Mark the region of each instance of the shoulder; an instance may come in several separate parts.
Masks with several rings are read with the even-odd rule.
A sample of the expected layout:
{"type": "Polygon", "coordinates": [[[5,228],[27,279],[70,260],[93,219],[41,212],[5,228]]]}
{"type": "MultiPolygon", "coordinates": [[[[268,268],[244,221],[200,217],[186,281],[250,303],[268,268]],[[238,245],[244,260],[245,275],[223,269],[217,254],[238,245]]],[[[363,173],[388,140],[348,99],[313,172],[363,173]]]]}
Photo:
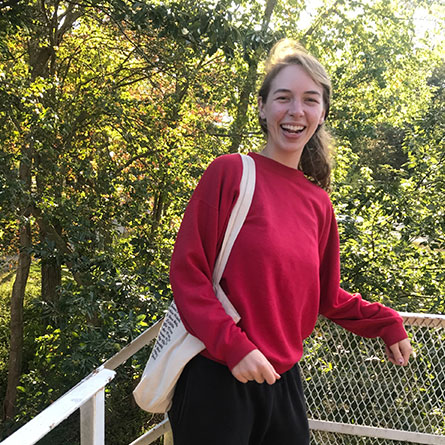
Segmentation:
{"type": "Polygon", "coordinates": [[[332,202],[329,194],[319,186],[305,178],[305,196],[307,200],[306,203],[313,211],[316,216],[320,233],[329,232],[334,225],[336,225],[336,218],[332,202]]]}
{"type": "Polygon", "coordinates": [[[222,186],[229,184],[238,184],[242,173],[242,160],[240,154],[226,154],[218,157],[212,161],[205,171],[200,182],[209,182],[215,185],[218,184],[222,186]]]}
{"type": "Polygon", "coordinates": [[[237,195],[242,174],[242,160],[240,155],[236,154],[227,154],[218,157],[212,161],[205,171],[200,180],[194,194],[194,199],[198,198],[213,204],[218,201],[227,199],[232,200],[234,195],[237,195]]]}
{"type": "Polygon", "coordinates": [[[317,203],[323,208],[328,209],[332,209],[332,204],[331,199],[328,193],[318,185],[306,178],[305,177],[306,191],[310,195],[312,200],[317,203]]]}
{"type": "Polygon", "coordinates": [[[240,170],[242,167],[242,162],[240,154],[225,154],[218,157],[212,161],[205,171],[217,172],[218,171],[229,172],[234,169],[235,170],[240,170]]]}

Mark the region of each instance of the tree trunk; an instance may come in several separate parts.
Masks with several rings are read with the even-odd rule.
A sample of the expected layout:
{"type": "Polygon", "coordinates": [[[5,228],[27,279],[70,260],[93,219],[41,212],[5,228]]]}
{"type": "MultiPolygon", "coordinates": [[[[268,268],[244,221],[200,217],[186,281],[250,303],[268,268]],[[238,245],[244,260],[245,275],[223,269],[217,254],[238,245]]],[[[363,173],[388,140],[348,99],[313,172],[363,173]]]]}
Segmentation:
{"type": "MultiPolygon", "coordinates": [[[[30,202],[24,202],[19,215],[25,218],[19,229],[19,241],[20,251],[16,276],[11,296],[10,323],[10,346],[8,364],[8,376],[2,416],[3,420],[13,419],[15,413],[17,389],[21,373],[23,354],[23,335],[24,331],[23,320],[23,308],[24,298],[31,262],[30,248],[32,244],[31,227],[28,217],[30,216],[30,202]]],[[[19,168],[19,177],[23,184],[24,192],[31,196],[33,153],[32,139],[30,136],[22,149],[22,158],[19,168]]],[[[45,72],[48,59],[50,55],[48,48],[39,48],[37,44],[32,41],[29,48],[31,78],[34,79],[45,72]]],[[[32,128],[28,133],[32,135],[32,128]]]]}
{"type": "MultiPolygon", "coordinates": [[[[19,234],[20,244],[20,251],[17,272],[11,296],[10,347],[8,366],[8,377],[6,393],[3,405],[2,419],[13,419],[15,412],[17,389],[21,373],[23,353],[23,306],[25,291],[31,263],[30,249],[32,244],[31,227],[28,219],[34,206],[29,202],[24,202],[19,216],[26,217],[20,228],[19,234]]],[[[48,18],[45,1],[28,10],[36,16],[35,27],[31,29],[35,36],[30,41],[28,49],[30,74],[33,81],[38,77],[48,77],[50,73],[50,62],[54,55],[54,47],[58,46],[62,40],[64,35],[73,25],[77,18],[81,16],[83,12],[77,5],[69,4],[60,19],[60,23],[57,22],[59,16],[57,12],[58,2],[54,4],[56,11],[51,16],[57,20],[43,23],[39,21],[42,15],[48,18]],[[47,37],[46,44],[43,44],[42,35],[47,37]]],[[[27,140],[22,149],[22,158],[19,168],[19,176],[26,194],[31,198],[32,166],[34,158],[34,149],[32,145],[33,128],[28,128],[29,134],[27,140]]],[[[51,285],[46,279],[46,284],[53,288],[58,280],[57,272],[51,272],[51,285]]],[[[46,234],[51,232],[45,229],[46,234]]],[[[58,233],[55,237],[58,242],[58,233]]],[[[65,245],[65,250],[69,250],[65,245]]]]}
{"type": "MultiPolygon", "coordinates": [[[[75,9],[79,6],[70,3],[63,14],[63,18],[58,23],[56,19],[57,15],[53,15],[52,29],[49,40],[50,48],[33,48],[29,53],[35,57],[30,58],[30,63],[33,67],[32,76],[51,77],[55,75],[55,55],[54,46],[58,46],[62,41],[65,33],[71,29],[74,23],[84,12],[75,9]]],[[[58,247],[53,247],[50,258],[42,258],[41,265],[41,286],[42,300],[48,302],[55,302],[58,298],[58,289],[61,284],[61,264],[59,258],[58,247]]],[[[42,192],[45,186],[42,175],[36,174],[36,181],[39,192],[42,192]]],[[[40,226],[40,237],[41,241],[51,240],[52,234],[47,232],[40,226]]],[[[61,237],[62,230],[57,222],[52,225],[55,233],[61,237]]],[[[40,159],[36,159],[36,166],[40,163],[40,159]]]]}
{"type": "Polygon", "coordinates": [[[61,266],[55,257],[50,259],[42,260],[41,265],[41,286],[42,300],[49,303],[53,303],[57,301],[59,293],[59,288],[61,284],[61,266]]]}
{"type": "MultiPolygon", "coordinates": [[[[58,232],[43,216],[40,210],[35,206],[31,206],[31,213],[34,217],[39,228],[45,234],[45,238],[55,243],[56,247],[60,252],[68,257],[71,256],[72,252],[68,244],[62,237],[58,232]]],[[[71,261],[65,259],[65,263],[69,269],[70,269],[74,279],[79,286],[83,286],[85,282],[84,278],[80,272],[76,271],[75,266],[71,261]]]]}
{"type": "MultiPolygon", "coordinates": [[[[232,142],[229,151],[232,153],[238,153],[243,137],[242,132],[247,123],[248,113],[247,113],[251,95],[253,94],[256,87],[256,83],[258,76],[258,71],[257,73],[259,59],[263,57],[265,51],[260,44],[248,61],[249,67],[248,71],[241,93],[235,118],[231,128],[232,142]]],[[[273,11],[277,3],[277,0],[268,0],[266,6],[262,24],[262,30],[263,34],[267,31],[273,11]]]]}
{"type": "Polygon", "coordinates": [[[29,223],[25,223],[20,230],[20,246],[21,250],[19,258],[16,277],[14,283],[11,297],[10,322],[10,348],[8,364],[8,376],[6,393],[3,406],[3,420],[12,419],[15,414],[15,403],[18,385],[21,373],[23,350],[23,303],[26,285],[29,273],[31,261],[31,257],[29,251],[31,244],[31,228],[29,223]]]}
{"type": "Polygon", "coordinates": [[[240,96],[235,119],[230,133],[232,134],[232,142],[229,151],[231,153],[238,153],[243,137],[242,132],[247,123],[248,113],[248,108],[251,96],[254,91],[258,74],[257,75],[258,60],[256,56],[249,60],[249,69],[240,96]]]}
{"type": "MultiPolygon", "coordinates": [[[[59,292],[59,288],[61,285],[61,263],[59,259],[60,253],[55,245],[51,250],[52,251],[42,256],[41,263],[41,296],[42,300],[49,303],[53,303],[58,300],[59,292]]],[[[50,239],[47,233],[43,229],[39,227],[40,239],[43,242],[50,239]]],[[[54,230],[61,236],[61,229],[59,224],[54,224],[54,230]]],[[[49,247],[52,244],[48,244],[49,247]]]]}
{"type": "MultiPolygon", "coordinates": [[[[15,412],[15,404],[18,384],[20,379],[23,353],[23,302],[31,261],[30,249],[32,244],[31,227],[28,219],[30,212],[28,208],[22,213],[25,218],[20,228],[19,235],[19,239],[20,251],[16,276],[11,296],[10,323],[10,347],[8,365],[8,376],[6,393],[3,405],[2,419],[13,419],[15,412]]],[[[32,149],[26,147],[23,151],[24,155],[19,168],[19,175],[27,191],[30,191],[31,185],[31,165],[32,159],[30,155],[32,149]]]]}

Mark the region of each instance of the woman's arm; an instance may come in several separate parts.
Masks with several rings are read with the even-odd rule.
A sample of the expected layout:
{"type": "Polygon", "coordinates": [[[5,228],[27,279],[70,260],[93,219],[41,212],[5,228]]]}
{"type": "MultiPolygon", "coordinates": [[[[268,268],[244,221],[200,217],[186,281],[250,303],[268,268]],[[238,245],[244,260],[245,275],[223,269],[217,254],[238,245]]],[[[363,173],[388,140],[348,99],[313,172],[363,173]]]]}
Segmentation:
{"type": "Polygon", "coordinates": [[[187,330],[202,341],[211,355],[216,359],[226,363],[231,368],[256,347],[227,314],[214,293],[212,281],[213,269],[232,209],[238,197],[242,168],[241,158],[237,155],[227,155],[218,158],[209,166],[200,181],[185,212],[175,245],[170,268],[170,279],[175,301],[182,320],[187,330]]]}
{"type": "Polygon", "coordinates": [[[327,217],[325,227],[320,237],[320,286],[321,290],[320,301],[320,313],[353,333],[367,338],[381,337],[386,345],[388,357],[391,362],[396,364],[405,365],[412,351],[410,343],[403,325],[403,320],[397,312],[377,302],[371,303],[363,299],[360,294],[351,294],[340,288],[339,237],[334,213],[331,206],[327,217]]]}

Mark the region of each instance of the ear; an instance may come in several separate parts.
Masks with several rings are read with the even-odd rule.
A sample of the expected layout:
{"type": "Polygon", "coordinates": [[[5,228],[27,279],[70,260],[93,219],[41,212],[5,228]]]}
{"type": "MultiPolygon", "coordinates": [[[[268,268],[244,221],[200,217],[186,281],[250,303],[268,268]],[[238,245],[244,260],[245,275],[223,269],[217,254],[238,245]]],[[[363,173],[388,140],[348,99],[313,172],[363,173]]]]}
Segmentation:
{"type": "Polygon", "coordinates": [[[258,96],[258,105],[259,115],[261,119],[265,119],[265,114],[264,109],[265,103],[264,105],[263,100],[261,96],[258,96]]]}
{"type": "Polygon", "coordinates": [[[324,123],[325,119],[325,111],[324,109],[320,117],[319,121],[319,125],[322,125],[324,123]]]}

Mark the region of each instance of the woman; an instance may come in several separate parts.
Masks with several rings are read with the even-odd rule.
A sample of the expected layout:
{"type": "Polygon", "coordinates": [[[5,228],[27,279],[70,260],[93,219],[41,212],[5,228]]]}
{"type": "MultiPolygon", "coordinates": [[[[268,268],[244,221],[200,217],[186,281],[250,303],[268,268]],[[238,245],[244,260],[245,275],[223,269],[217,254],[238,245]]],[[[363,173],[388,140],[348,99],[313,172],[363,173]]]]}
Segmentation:
{"type": "Polygon", "coordinates": [[[358,294],[351,295],[340,288],[338,232],[332,206],[326,190],[330,181],[328,146],[329,139],[324,127],[330,104],[330,83],[323,66],[293,41],[283,40],[272,49],[258,101],[260,124],[268,139],[261,153],[250,153],[256,165],[256,187],[250,211],[234,245],[221,281],[222,287],[242,318],[236,326],[215,297],[212,286],[212,271],[232,208],[238,196],[242,165],[238,155],[225,155],[216,159],[206,170],[186,210],[175,247],[171,265],[171,282],[175,300],[186,329],[204,342],[206,349],[187,365],[179,380],[169,415],[176,445],[238,445],[309,444],[309,433],[298,363],[303,353],[303,340],[311,334],[319,313],[355,333],[367,337],[381,337],[387,346],[389,361],[405,366],[412,351],[400,315],[378,303],[368,303],[358,294]]]}

